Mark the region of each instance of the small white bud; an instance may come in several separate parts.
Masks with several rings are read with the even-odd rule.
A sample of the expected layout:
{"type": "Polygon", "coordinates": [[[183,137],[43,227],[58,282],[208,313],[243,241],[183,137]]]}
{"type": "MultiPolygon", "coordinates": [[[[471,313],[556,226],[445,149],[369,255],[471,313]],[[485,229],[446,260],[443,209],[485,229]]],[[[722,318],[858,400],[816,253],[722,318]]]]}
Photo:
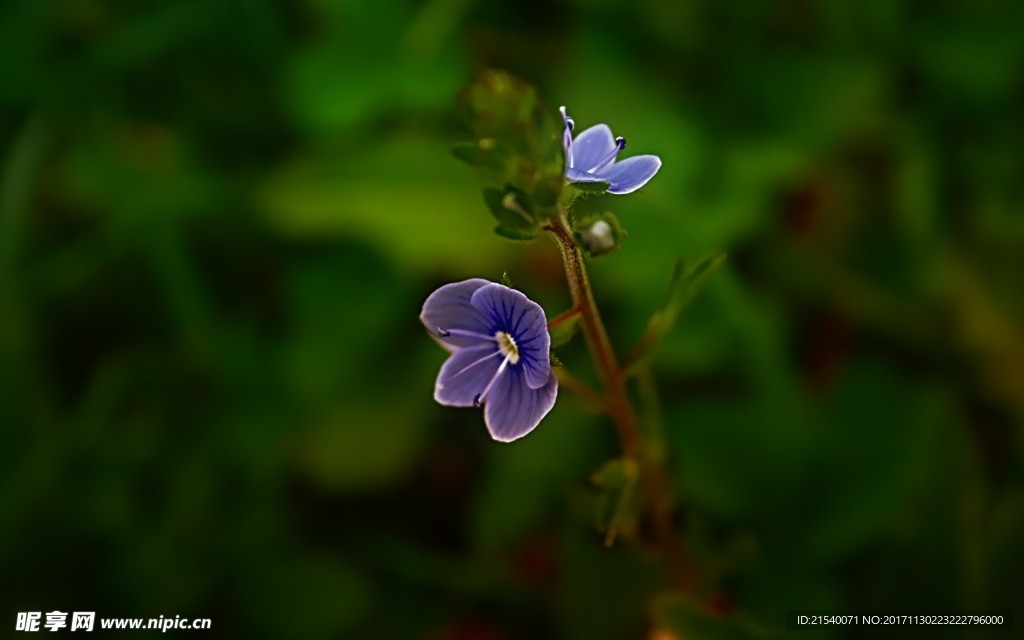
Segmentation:
{"type": "Polygon", "coordinates": [[[589,252],[595,256],[607,253],[615,249],[617,240],[613,229],[605,220],[598,220],[581,233],[580,236],[589,252]]]}

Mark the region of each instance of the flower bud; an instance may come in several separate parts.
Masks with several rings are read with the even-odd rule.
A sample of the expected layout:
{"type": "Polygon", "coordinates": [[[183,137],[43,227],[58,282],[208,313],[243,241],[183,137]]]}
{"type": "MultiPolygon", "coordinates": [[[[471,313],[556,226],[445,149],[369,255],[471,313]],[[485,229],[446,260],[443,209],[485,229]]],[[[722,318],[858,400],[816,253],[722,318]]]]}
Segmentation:
{"type": "Polygon", "coordinates": [[[579,238],[585,250],[592,256],[598,256],[606,254],[616,249],[618,242],[618,235],[612,225],[603,219],[599,219],[583,229],[579,234],[579,238]]]}

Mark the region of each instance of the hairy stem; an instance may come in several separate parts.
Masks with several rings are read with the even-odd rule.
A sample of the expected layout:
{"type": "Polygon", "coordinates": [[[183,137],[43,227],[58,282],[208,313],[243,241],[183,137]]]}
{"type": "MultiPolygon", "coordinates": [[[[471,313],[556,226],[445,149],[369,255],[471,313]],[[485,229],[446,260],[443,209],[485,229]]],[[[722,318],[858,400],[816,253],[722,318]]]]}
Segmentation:
{"type": "MultiPolygon", "coordinates": [[[[625,455],[639,463],[642,483],[645,489],[651,513],[654,538],[673,567],[676,579],[680,586],[690,586],[692,574],[672,536],[674,504],[665,474],[663,446],[660,442],[647,443],[643,442],[633,406],[626,388],[627,373],[620,367],[595,302],[581,254],[575,243],[563,211],[546,226],[559,245],[574,306],[579,312],[583,332],[603,384],[606,396],[604,406],[617,427],[625,455]]],[[[655,431],[655,441],[659,437],[655,431]]]]}
{"type": "Polygon", "coordinates": [[[624,451],[627,456],[637,456],[640,438],[634,411],[625,388],[625,382],[594,299],[580,251],[576,245],[564,214],[560,214],[548,226],[561,251],[569,287],[575,309],[578,309],[583,332],[605,390],[608,395],[606,405],[609,413],[617,426],[624,451]]]}

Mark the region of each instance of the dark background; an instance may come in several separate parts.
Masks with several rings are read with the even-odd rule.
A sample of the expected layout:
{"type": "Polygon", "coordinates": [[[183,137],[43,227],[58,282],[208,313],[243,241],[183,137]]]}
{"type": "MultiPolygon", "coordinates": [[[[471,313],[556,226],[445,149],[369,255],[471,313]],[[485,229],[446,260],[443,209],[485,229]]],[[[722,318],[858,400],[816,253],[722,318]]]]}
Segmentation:
{"type": "MultiPolygon", "coordinates": [[[[447,152],[462,136],[452,116],[453,97],[477,68],[504,67],[534,83],[552,108],[565,103],[581,128],[602,121],[630,140],[629,153],[657,153],[665,166],[639,194],[603,199],[630,233],[620,251],[590,264],[594,286],[619,352],[628,351],[663,295],[674,259],[730,253],[654,359],[686,551],[699,568],[698,594],[724,613],[779,636],[790,609],[1014,610],[1024,602],[1024,438],[1024,63],[1024,4],[992,1],[558,2],[227,0],[184,2],[4,0],[0,12],[0,624],[12,632],[16,611],[95,610],[98,616],[212,617],[215,637],[494,638],[725,638],[745,628],[693,630],[668,587],[659,558],[630,541],[602,548],[589,474],[619,451],[613,426],[566,392],[534,434],[511,446],[489,441],[479,412],[439,407],[430,396],[443,355],[416,320],[424,298],[443,282],[505,273],[552,316],[570,306],[556,247],[546,239],[522,245],[495,236],[473,172],[447,152]]],[[[590,361],[575,342],[559,356],[584,378],[590,361]]],[[[794,631],[797,638],[858,637],[867,631],[794,631]]]]}

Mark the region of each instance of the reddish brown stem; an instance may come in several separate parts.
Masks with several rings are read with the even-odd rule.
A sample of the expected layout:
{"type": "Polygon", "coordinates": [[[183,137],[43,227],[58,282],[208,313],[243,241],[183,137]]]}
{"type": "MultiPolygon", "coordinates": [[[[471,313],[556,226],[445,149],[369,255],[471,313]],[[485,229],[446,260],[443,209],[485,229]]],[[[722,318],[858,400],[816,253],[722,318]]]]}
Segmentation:
{"type": "Polygon", "coordinates": [[[655,541],[672,567],[677,583],[684,588],[692,587],[692,573],[673,535],[674,503],[663,467],[664,457],[657,447],[644,447],[632,403],[626,389],[626,375],[617,360],[595,302],[580,250],[575,243],[563,211],[544,228],[551,232],[561,251],[570,292],[582,326],[582,330],[605,390],[604,406],[617,427],[625,456],[638,462],[652,521],[655,541]]]}
{"type": "Polygon", "coordinates": [[[580,315],[581,315],[581,310],[577,307],[568,310],[548,321],[547,326],[549,330],[557,326],[562,323],[580,315]]]}
{"type": "Polygon", "coordinates": [[[640,437],[632,405],[626,393],[624,381],[615,355],[595,303],[580,251],[574,242],[572,234],[564,215],[559,215],[548,226],[561,251],[574,308],[578,311],[584,335],[607,394],[606,407],[618,429],[624,452],[627,456],[635,457],[638,452],[640,437]]]}

